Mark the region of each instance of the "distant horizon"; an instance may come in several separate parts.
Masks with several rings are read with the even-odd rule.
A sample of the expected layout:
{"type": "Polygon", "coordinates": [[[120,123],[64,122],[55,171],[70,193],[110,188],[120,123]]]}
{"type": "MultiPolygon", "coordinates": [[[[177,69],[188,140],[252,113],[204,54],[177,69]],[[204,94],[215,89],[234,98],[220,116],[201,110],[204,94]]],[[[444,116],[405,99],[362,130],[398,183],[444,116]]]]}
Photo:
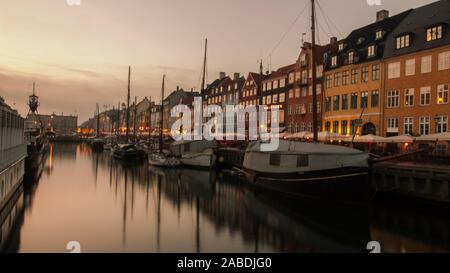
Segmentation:
{"type": "MultiPolygon", "coordinates": [[[[220,1],[194,0],[190,1],[172,0],[132,1],[82,0],[80,6],[68,6],[66,0],[18,1],[0,0],[0,33],[3,39],[0,54],[0,96],[23,116],[28,113],[27,100],[32,91],[32,83],[36,81],[36,92],[41,101],[40,114],[54,114],[77,115],[79,125],[92,117],[98,102],[104,111],[104,105],[114,106],[126,100],[128,64],[132,66],[132,98],[138,96],[139,102],[146,96],[157,102],[161,101],[160,92],[162,75],[166,73],[166,94],[170,94],[178,85],[185,90],[199,90],[203,57],[204,39],[208,39],[208,50],[207,83],[211,83],[223,71],[230,75],[237,72],[244,76],[251,72],[259,71],[258,60],[263,59],[264,70],[273,70],[295,62],[299,54],[302,38],[309,42],[309,0],[286,0],[282,2],[265,0],[228,1],[226,6],[220,1]]],[[[431,0],[416,0],[406,1],[384,0],[380,6],[369,6],[367,0],[348,0],[351,4],[343,5],[331,0],[318,0],[318,44],[327,44],[331,36],[345,38],[352,30],[375,21],[376,12],[385,8],[393,15],[411,8],[435,2],[431,0]],[[352,6],[351,15],[348,11],[348,5],[352,6]]]]}

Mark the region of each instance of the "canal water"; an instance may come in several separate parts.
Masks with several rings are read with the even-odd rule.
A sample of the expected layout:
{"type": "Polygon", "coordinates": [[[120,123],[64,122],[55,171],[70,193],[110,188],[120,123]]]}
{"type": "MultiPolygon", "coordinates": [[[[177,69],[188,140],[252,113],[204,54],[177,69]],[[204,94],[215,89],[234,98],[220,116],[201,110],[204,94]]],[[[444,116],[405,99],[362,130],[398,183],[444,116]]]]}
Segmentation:
{"type": "Polygon", "coordinates": [[[450,221],[445,215],[401,206],[373,204],[369,207],[354,209],[346,209],[328,205],[306,204],[301,201],[275,197],[249,188],[242,181],[225,173],[187,170],[163,170],[149,167],[145,164],[127,164],[115,160],[106,152],[99,154],[94,153],[84,144],[53,144],[40,172],[34,177],[27,178],[22,193],[15,198],[9,214],[1,219],[0,252],[67,252],[68,242],[78,242],[82,252],[142,252],[146,253],[199,252],[247,252],[251,253],[290,252],[367,252],[366,246],[369,241],[378,241],[384,252],[450,252],[450,221]]]}

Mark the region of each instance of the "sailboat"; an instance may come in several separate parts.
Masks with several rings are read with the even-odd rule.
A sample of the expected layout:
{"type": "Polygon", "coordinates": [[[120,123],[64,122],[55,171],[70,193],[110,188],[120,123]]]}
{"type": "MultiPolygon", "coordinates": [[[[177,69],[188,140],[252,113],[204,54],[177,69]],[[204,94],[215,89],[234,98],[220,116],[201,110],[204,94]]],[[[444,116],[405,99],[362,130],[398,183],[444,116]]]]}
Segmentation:
{"type": "Polygon", "coordinates": [[[163,129],[164,107],[164,102],[165,80],[166,75],[163,75],[162,84],[161,104],[160,115],[160,120],[159,143],[159,150],[156,152],[150,152],[148,155],[148,162],[150,166],[163,167],[175,167],[180,165],[180,160],[174,156],[170,155],[170,152],[164,151],[163,134],[163,129]]]}
{"type": "Polygon", "coordinates": [[[96,125],[97,129],[96,136],[91,142],[91,147],[93,151],[98,152],[102,152],[104,149],[105,142],[104,139],[101,138],[100,133],[100,115],[99,106],[97,102],[96,109],[97,118],[96,120],[97,124],[96,125]]]}
{"type": "MultiPolygon", "coordinates": [[[[215,167],[217,158],[214,152],[214,149],[217,148],[217,142],[203,139],[201,140],[188,140],[178,141],[173,143],[170,148],[173,154],[180,158],[181,163],[184,167],[191,168],[209,169],[215,167]]],[[[202,95],[205,89],[206,68],[208,41],[206,38],[205,43],[205,47],[203,64],[202,79],[201,87],[202,95]]]]}
{"type": "Polygon", "coordinates": [[[131,65],[128,71],[128,84],[127,101],[126,124],[126,142],[124,143],[115,145],[112,149],[112,154],[115,158],[119,159],[130,160],[136,160],[142,158],[141,152],[137,148],[135,144],[130,142],[129,135],[130,123],[129,125],[130,119],[130,103],[131,81],[131,65]]]}
{"type": "Polygon", "coordinates": [[[292,196],[323,201],[337,201],[352,205],[366,203],[368,199],[369,187],[367,176],[369,155],[364,152],[350,148],[318,143],[317,96],[316,84],[315,39],[315,2],[311,0],[312,6],[312,63],[313,117],[314,143],[301,143],[290,141],[280,141],[279,147],[274,151],[264,153],[261,149],[262,142],[258,141],[250,144],[245,153],[243,165],[243,171],[247,178],[252,184],[270,191],[292,196]]]}

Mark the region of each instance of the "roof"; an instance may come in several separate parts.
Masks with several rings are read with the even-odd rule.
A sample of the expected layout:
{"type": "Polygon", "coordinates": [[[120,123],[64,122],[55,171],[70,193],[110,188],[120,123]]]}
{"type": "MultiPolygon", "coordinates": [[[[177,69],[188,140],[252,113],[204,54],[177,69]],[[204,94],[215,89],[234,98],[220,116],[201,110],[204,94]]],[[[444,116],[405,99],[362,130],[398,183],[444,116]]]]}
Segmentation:
{"type": "Polygon", "coordinates": [[[385,43],[387,38],[392,31],[407,17],[411,10],[409,10],[393,16],[392,16],[380,21],[373,23],[352,31],[349,36],[338,43],[345,43],[345,48],[341,52],[337,52],[337,48],[329,52],[328,56],[324,57],[325,69],[333,69],[331,66],[331,56],[338,56],[338,65],[344,65],[348,64],[346,60],[349,52],[355,52],[355,59],[354,63],[361,63],[379,59],[383,57],[385,43]],[[371,45],[376,45],[376,49],[375,56],[368,58],[367,48],[371,45]],[[376,32],[382,30],[384,34],[381,39],[376,39],[376,32]]]}
{"type": "Polygon", "coordinates": [[[296,66],[296,63],[293,64],[279,68],[278,70],[271,73],[267,75],[266,76],[263,81],[274,79],[282,77],[287,76],[288,73],[295,70],[296,66]]]}
{"type": "Polygon", "coordinates": [[[383,58],[389,58],[412,53],[419,51],[426,50],[450,44],[450,32],[448,31],[450,26],[450,0],[442,0],[414,9],[409,14],[388,37],[383,58]],[[427,27],[438,25],[439,24],[444,24],[448,25],[444,29],[444,38],[430,42],[425,41],[427,27]],[[410,47],[397,50],[396,47],[396,37],[397,37],[403,34],[412,34],[412,41],[410,47]]]}

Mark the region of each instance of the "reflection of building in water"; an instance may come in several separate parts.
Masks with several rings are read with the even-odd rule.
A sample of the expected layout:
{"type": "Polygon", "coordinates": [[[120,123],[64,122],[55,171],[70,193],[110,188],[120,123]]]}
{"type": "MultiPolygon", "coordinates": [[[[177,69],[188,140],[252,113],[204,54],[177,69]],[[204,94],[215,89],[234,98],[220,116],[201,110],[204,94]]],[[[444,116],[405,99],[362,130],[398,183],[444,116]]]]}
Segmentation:
{"type": "Polygon", "coordinates": [[[21,225],[23,221],[24,199],[22,188],[16,192],[0,213],[0,252],[15,252],[18,248],[20,242],[19,237],[17,225],[21,225]]]}
{"type": "MultiPolygon", "coordinates": [[[[369,239],[369,228],[368,221],[361,221],[361,217],[356,216],[356,220],[362,223],[355,226],[361,230],[355,233],[352,226],[353,222],[349,221],[345,224],[339,223],[335,231],[328,227],[321,227],[320,223],[308,219],[306,215],[297,215],[286,213],[281,202],[261,199],[250,190],[246,189],[233,177],[229,183],[225,178],[220,181],[203,179],[197,174],[188,175],[189,171],[160,171],[165,177],[161,186],[166,197],[175,205],[181,206],[180,203],[185,203],[193,207],[198,204],[202,217],[213,223],[216,233],[227,230],[231,235],[240,233],[245,243],[253,248],[255,252],[269,250],[287,252],[319,252],[323,251],[350,252],[365,252],[365,245],[369,239]]],[[[314,211],[326,218],[328,214],[324,215],[322,211],[314,211]]],[[[293,212],[299,208],[290,207],[293,212]]],[[[340,219],[346,223],[348,219],[340,219]]],[[[348,213],[343,211],[339,215],[348,213]]],[[[337,214],[333,209],[331,213],[337,214]]]]}

